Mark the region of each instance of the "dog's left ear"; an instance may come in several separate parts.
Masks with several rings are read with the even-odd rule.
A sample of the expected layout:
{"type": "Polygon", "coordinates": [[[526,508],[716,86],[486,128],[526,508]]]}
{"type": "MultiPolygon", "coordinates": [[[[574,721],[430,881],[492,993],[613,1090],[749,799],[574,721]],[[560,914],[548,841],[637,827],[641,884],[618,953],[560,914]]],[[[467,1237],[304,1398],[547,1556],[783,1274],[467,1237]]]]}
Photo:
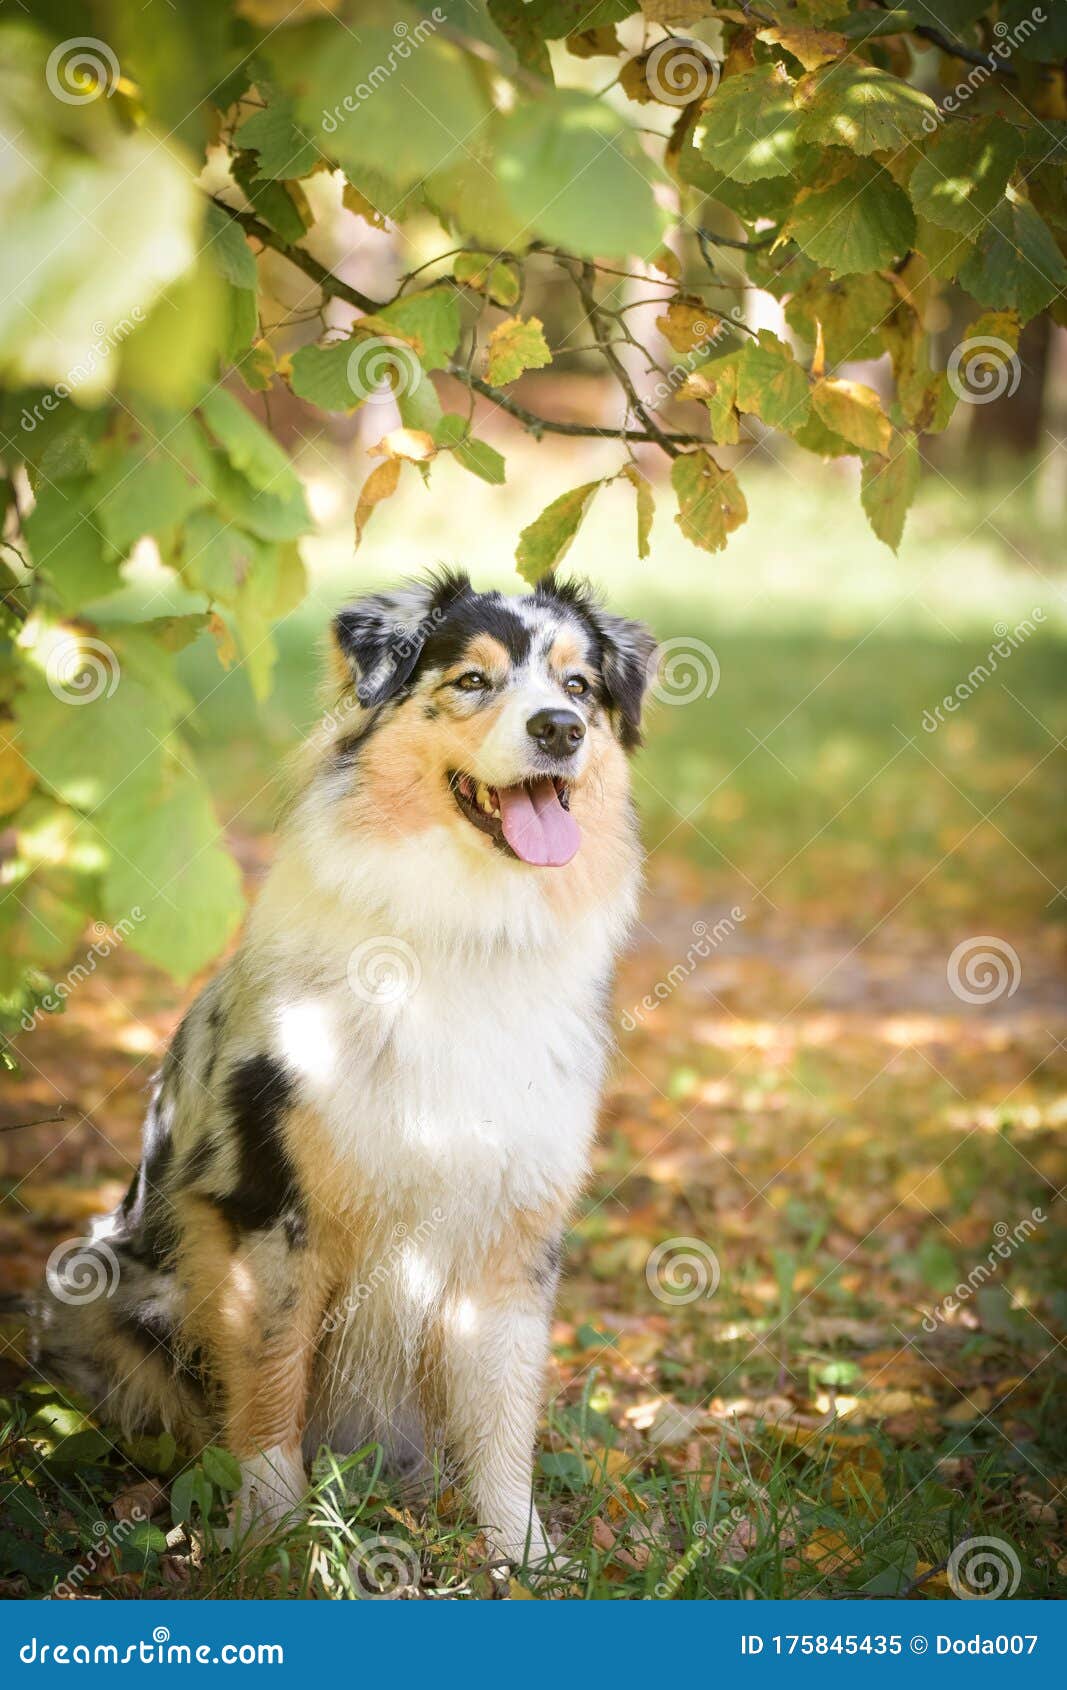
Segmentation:
{"type": "Polygon", "coordinates": [[[366,709],[380,706],[401,693],[411,678],[427,640],[453,600],[471,589],[467,576],[451,572],[408,584],[394,592],[370,595],[341,610],[334,619],[331,631],[344,685],[355,684],[357,699],[366,709]]]}
{"type": "Polygon", "coordinates": [[[657,647],[656,639],[644,623],[607,613],[595,608],[589,615],[601,642],[601,670],[620,741],[626,750],[632,750],[641,744],[641,719],[644,694],[650,679],[650,665],[657,647]]]}

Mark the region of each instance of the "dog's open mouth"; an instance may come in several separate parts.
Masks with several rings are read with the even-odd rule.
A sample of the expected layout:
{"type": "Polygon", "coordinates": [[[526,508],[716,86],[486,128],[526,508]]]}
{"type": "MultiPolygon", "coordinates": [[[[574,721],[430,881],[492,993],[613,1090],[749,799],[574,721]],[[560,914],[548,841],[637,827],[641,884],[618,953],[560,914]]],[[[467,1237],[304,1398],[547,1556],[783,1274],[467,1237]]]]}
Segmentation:
{"type": "Polygon", "coordinates": [[[581,844],[581,830],[570,812],[568,786],[560,777],[537,777],[513,786],[499,788],[480,783],[468,775],[454,770],[448,776],[449,787],[463,816],[473,825],[490,836],[494,843],[523,861],[538,866],[563,866],[574,857],[581,844]]]}

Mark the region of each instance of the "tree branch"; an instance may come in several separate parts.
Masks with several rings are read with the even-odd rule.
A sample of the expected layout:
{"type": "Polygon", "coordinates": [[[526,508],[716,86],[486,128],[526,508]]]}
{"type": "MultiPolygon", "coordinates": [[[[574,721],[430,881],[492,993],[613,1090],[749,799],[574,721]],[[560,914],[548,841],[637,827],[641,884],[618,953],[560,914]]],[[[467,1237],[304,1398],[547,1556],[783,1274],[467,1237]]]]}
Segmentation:
{"type": "Polygon", "coordinates": [[[604,328],[595,296],[595,267],[588,261],[584,261],[575,276],[575,283],[585,308],[592,331],[602,355],[611,368],[627,396],[633,413],[644,425],[648,437],[673,459],[679,456],[679,449],[656,423],[642,402],[628,371],[615,350],[604,328]]]}
{"type": "Polygon", "coordinates": [[[212,202],[242,228],[245,233],[285,258],[317,284],[328,295],[342,299],[365,313],[373,314],[389,302],[373,299],[335,275],[303,248],[290,245],[276,232],[250,212],[238,210],[216,196],[211,196],[212,202]]]}
{"type": "Polygon", "coordinates": [[[488,399],[524,425],[536,439],[545,433],[576,437],[613,439],[642,443],[673,443],[678,446],[708,444],[704,436],[679,432],[669,434],[623,428],[607,428],[596,425],[555,421],[532,412],[501,390],[495,388],[460,365],[450,365],[448,373],[473,391],[488,399]]]}

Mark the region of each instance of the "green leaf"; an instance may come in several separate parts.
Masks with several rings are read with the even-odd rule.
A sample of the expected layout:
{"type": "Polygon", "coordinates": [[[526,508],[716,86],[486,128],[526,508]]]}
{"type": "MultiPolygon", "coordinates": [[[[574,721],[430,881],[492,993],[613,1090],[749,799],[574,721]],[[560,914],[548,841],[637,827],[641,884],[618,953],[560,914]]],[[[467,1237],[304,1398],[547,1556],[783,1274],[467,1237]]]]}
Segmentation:
{"type": "Polygon", "coordinates": [[[43,570],[54,588],[61,610],[80,612],[119,585],[119,560],[112,555],[104,556],[104,540],[92,510],[93,497],[89,478],[83,476],[60,483],[45,483],[38,489],[36,506],[22,522],[23,533],[37,569],[43,570]]]}
{"type": "Polygon", "coordinates": [[[888,456],[875,455],[865,460],[861,480],[861,503],[876,536],[896,552],[899,548],[907,514],[918,484],[919,472],[918,450],[915,435],[898,434],[894,436],[888,456]]]}
{"type": "Polygon", "coordinates": [[[265,555],[267,544],[226,519],[216,508],[195,512],[186,525],[183,536],[181,573],[188,585],[203,592],[209,600],[232,604],[246,579],[265,555]]]}
{"type": "Polygon", "coordinates": [[[208,202],[205,215],[205,245],[213,264],[225,280],[238,289],[255,293],[258,281],[256,262],[241,226],[214,202],[208,202]]]}
{"type": "Polygon", "coordinates": [[[592,481],[559,496],[529,525],[521,531],[516,557],[519,574],[532,586],[559,565],[569,549],[587,512],[593,497],[601,485],[601,481],[592,481]]]}
{"type": "Polygon", "coordinates": [[[117,454],[95,484],[96,505],[94,518],[115,550],[124,555],[142,535],[165,536],[198,507],[212,499],[212,488],[178,460],[168,441],[156,446],[149,445],[133,453],[117,454]]]}
{"type": "Polygon", "coordinates": [[[762,329],[757,340],[747,340],[737,357],[737,380],[736,403],[738,409],[755,414],[768,426],[791,432],[804,424],[810,412],[810,393],[807,373],[797,362],[790,348],[769,330],[762,329]]]}
{"type": "Polygon", "coordinates": [[[787,230],[808,255],[836,276],[882,269],[911,249],[915,235],[915,217],[907,196],[887,172],[868,160],[859,160],[838,179],[805,193],[796,204],[787,230]]]}
{"type": "Polygon", "coordinates": [[[212,434],[225,451],[231,463],[256,489],[273,491],[283,497],[294,495],[300,488],[300,482],[286,453],[238,399],[224,388],[216,387],[201,401],[200,412],[212,434]]]}
{"type": "Polygon", "coordinates": [[[456,413],[445,413],[433,431],[434,443],[442,450],[451,450],[458,461],[471,472],[493,485],[503,484],[506,476],[505,460],[494,448],[470,435],[468,418],[456,413]]]}
{"type": "Polygon", "coordinates": [[[237,156],[230,165],[233,177],[251,202],[252,209],[256,216],[275,230],[289,245],[298,242],[311,226],[312,216],[309,204],[299,182],[285,182],[262,179],[255,174],[255,154],[245,153],[237,156]]]}
{"type": "Polygon", "coordinates": [[[622,470],[623,477],[629,480],[635,491],[636,499],[637,531],[637,552],[640,559],[646,558],[650,551],[650,537],[654,514],[654,496],[650,482],[639,472],[634,464],[628,463],[622,470]]]}
{"type": "Polygon", "coordinates": [[[826,357],[830,365],[879,356],[882,350],[881,331],[883,323],[899,305],[899,296],[887,277],[875,274],[850,276],[836,281],[821,269],[785,306],[785,315],[790,328],[813,344],[816,339],[816,324],[822,327],[826,357]]]}
{"type": "Polygon", "coordinates": [[[206,1521],[210,1513],[213,1501],[212,1487],[200,1467],[196,1466],[179,1473],[171,1485],[170,1494],[171,1517],[175,1524],[191,1524],[194,1518],[194,1508],[198,1509],[202,1520],[206,1521]]]}
{"type": "Polygon", "coordinates": [[[787,174],[792,168],[800,114],[794,108],[792,82],[781,65],[768,63],[725,78],[713,94],[694,131],[694,144],[707,163],[725,176],[744,183],[787,174]]]}
{"type": "Polygon", "coordinates": [[[230,1452],[218,1446],[209,1446],[202,1452],[201,1463],[205,1476],[219,1490],[232,1492],[241,1489],[242,1477],[240,1464],[230,1452]]]}
{"type": "Polygon", "coordinates": [[[466,138],[474,134],[492,110],[486,86],[474,59],[422,17],[406,34],[361,17],[357,31],[333,27],[316,33],[309,56],[287,39],[292,32],[282,31],[264,46],[275,81],[294,92],[296,121],[319,139],[322,150],[339,162],[353,181],[360,182],[367,170],[386,176],[399,193],[437,169],[450,168],[462,155],[466,138]]]}
{"type": "Polygon", "coordinates": [[[367,396],[367,392],[355,388],[350,377],[350,365],[359,352],[358,342],[354,336],[322,346],[310,345],[299,348],[291,357],[289,383],[294,394],[329,412],[347,412],[357,409],[367,396]]]}
{"type": "Polygon", "coordinates": [[[545,1452],[540,1455],[538,1464],[541,1472],[547,1478],[559,1480],[567,1489],[576,1492],[582,1492],[587,1488],[589,1480],[588,1470],[585,1462],[581,1456],[573,1452],[545,1452]]]}
{"type": "Polygon", "coordinates": [[[457,346],[461,328],[458,296],[452,286],[441,285],[406,295],[357,323],[357,332],[378,334],[382,328],[413,346],[424,369],[430,371],[446,368],[457,346]]]}
{"type": "Polygon", "coordinates": [[[1067,263],[1046,223],[1027,201],[1017,198],[1005,200],[981,233],[976,250],[959,270],[958,281],[982,307],[1016,310],[1024,324],[1050,304],[1067,285],[1067,263]]]}
{"type": "Polygon", "coordinates": [[[884,454],[889,452],[892,432],[890,422],[875,391],[864,384],[847,380],[825,379],[818,382],[812,392],[812,403],[816,412],[829,429],[859,449],[884,454]]]}
{"type": "Polygon", "coordinates": [[[796,130],[796,141],[815,146],[841,146],[863,156],[879,151],[894,151],[919,140],[938,122],[937,106],[928,96],[891,73],[851,58],[826,66],[803,79],[797,89],[797,104],[802,114],[796,130]]]}
{"type": "Polygon", "coordinates": [[[909,189],[916,212],[930,222],[972,240],[1000,202],[1023,147],[1022,133],[997,116],[948,126],[939,133],[911,173],[909,189]]]}
{"type": "Polygon", "coordinates": [[[518,305],[521,294],[521,277],[514,263],[499,259],[490,253],[460,253],[454,261],[453,274],[457,282],[484,294],[496,304],[508,308],[518,305]]]}
{"type": "Polygon", "coordinates": [[[261,177],[287,179],[303,177],[311,173],[323,155],[313,139],[296,121],[292,101],[284,95],[272,92],[264,109],[253,113],[239,125],[234,136],[235,144],[241,149],[254,149],[258,155],[258,172],[261,177]]]}
{"type": "Polygon", "coordinates": [[[221,456],[215,468],[216,499],[220,513],[257,537],[275,541],[296,539],[306,531],[310,520],[303,488],[298,482],[291,491],[258,491],[221,456]]]}
{"type": "Polygon", "coordinates": [[[526,370],[540,368],[552,363],[552,355],[545,340],[541,321],[535,317],[524,320],[512,316],[499,324],[492,332],[489,338],[487,352],[488,359],[487,378],[493,386],[503,386],[513,381],[526,370]]]}
{"type": "Polygon", "coordinates": [[[21,728],[21,746],[27,762],[53,792],[75,807],[91,809],[119,788],[144,802],[144,793],[158,778],[162,755],[161,746],[170,729],[170,715],[165,702],[124,671],[118,651],[99,636],[58,630],[39,656],[56,689],[54,694],[43,671],[27,669],[15,709],[21,728]]]}
{"type": "Polygon", "coordinates": [[[712,438],[718,444],[737,444],[740,438],[737,405],[738,367],[741,355],[738,350],[702,365],[690,378],[684,390],[685,396],[702,401],[707,407],[712,438]]]}
{"type": "Polygon", "coordinates": [[[724,469],[703,449],[681,455],[672,465],[671,480],[680,506],[675,519],[686,538],[701,549],[713,552],[724,548],[728,535],[747,519],[747,505],[733,471],[724,469]]]}
{"type": "Polygon", "coordinates": [[[103,882],[103,912],[109,921],[136,918],[128,939],[130,946],[180,979],[186,979],[223,951],[241,919],[243,904],[239,870],[222,845],[215,817],[203,787],[181,769],[167,769],[162,785],[147,800],[144,793],[132,794],[122,785],[94,817],[94,823],[112,851],[103,882]]]}
{"type": "Polygon", "coordinates": [[[649,257],[662,246],[668,218],[654,200],[653,185],[660,175],[641,148],[637,137],[607,103],[572,89],[543,100],[522,101],[500,122],[495,171],[506,199],[528,240],[535,236],[585,257],[649,257]]]}

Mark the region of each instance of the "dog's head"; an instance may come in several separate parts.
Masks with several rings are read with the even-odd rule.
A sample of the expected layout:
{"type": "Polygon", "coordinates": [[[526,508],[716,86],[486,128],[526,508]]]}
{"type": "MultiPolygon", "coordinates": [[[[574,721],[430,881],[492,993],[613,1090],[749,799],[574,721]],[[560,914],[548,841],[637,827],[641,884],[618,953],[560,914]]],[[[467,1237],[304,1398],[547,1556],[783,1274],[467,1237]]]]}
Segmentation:
{"type": "Polygon", "coordinates": [[[522,598],[476,592],[465,575],[448,573],[343,608],[333,623],[334,661],[354,713],[333,736],[334,766],[348,768],[362,828],[403,836],[443,826],[468,850],[513,863],[516,870],[557,870],[597,854],[597,832],[620,832],[627,807],[626,753],[639,744],[642,702],[654,641],[645,626],[605,612],[585,585],[549,580],[522,598]]]}

